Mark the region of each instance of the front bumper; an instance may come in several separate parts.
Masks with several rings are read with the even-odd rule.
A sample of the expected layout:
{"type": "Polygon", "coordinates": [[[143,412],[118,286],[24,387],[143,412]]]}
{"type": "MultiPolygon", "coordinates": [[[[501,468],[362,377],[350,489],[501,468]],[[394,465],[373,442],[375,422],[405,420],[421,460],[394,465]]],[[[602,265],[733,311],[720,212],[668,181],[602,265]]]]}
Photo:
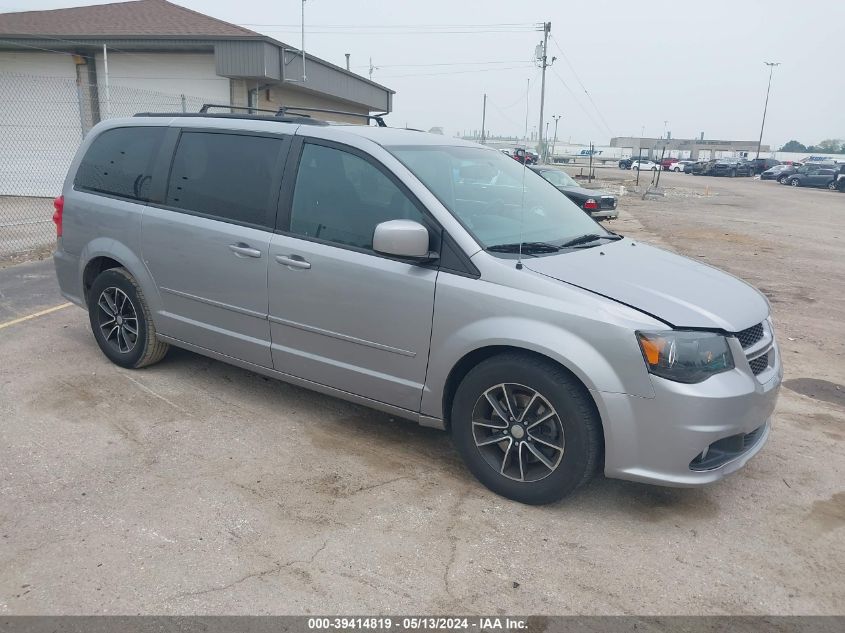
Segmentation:
{"type": "Polygon", "coordinates": [[[651,376],[656,397],[646,398],[623,394],[595,393],[605,429],[605,475],[609,477],[670,486],[691,487],[714,482],[739,469],[762,449],[770,434],[772,419],[783,374],[779,351],[773,343],[771,368],[755,377],[737,340],[729,338],[737,368],[717,375],[697,384],[682,384],[651,376]],[[713,453],[727,445],[733,447],[713,466],[713,453]],[[705,467],[701,467],[703,452],[705,467]]]}

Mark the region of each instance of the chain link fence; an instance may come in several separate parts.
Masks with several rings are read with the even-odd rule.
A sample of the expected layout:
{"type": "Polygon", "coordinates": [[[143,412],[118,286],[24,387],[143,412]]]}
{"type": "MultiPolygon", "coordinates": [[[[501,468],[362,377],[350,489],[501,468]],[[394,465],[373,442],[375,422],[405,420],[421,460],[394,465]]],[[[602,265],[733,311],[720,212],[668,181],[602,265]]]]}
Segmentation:
{"type": "Polygon", "coordinates": [[[50,251],[55,243],[55,229],[52,223],[53,198],[59,195],[70,164],[87,131],[98,121],[109,118],[130,116],[138,112],[197,112],[203,103],[214,102],[215,98],[163,93],[117,85],[110,85],[107,96],[104,86],[79,83],[72,79],[0,73],[0,262],[37,256],[50,251]]]}

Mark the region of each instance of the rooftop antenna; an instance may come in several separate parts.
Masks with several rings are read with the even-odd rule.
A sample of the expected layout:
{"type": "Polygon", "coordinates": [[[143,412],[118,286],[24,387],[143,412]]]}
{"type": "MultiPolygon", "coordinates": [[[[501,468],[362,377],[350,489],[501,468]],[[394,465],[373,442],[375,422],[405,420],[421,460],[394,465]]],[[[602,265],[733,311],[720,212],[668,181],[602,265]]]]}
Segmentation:
{"type": "Polygon", "coordinates": [[[528,142],[527,138],[528,132],[529,104],[530,98],[530,77],[527,81],[526,94],[526,110],[524,134],[525,146],[525,152],[523,155],[522,190],[520,217],[519,248],[518,260],[516,266],[516,270],[522,270],[523,266],[522,261],[523,235],[524,209],[525,187],[525,176],[527,169],[527,152],[528,142]]]}

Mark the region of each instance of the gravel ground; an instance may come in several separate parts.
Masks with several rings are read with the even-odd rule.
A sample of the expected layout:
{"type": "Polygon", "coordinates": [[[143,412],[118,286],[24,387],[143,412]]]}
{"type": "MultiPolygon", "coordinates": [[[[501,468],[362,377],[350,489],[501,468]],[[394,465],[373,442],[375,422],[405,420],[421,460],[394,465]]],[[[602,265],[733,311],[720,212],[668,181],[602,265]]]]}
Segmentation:
{"type": "MultiPolygon", "coordinates": [[[[84,312],[71,306],[0,330],[0,614],[199,614],[413,613],[662,614],[842,614],[845,601],[845,296],[845,195],[825,191],[797,190],[769,183],[663,174],[666,196],[651,200],[628,194],[621,199],[622,216],[610,228],[727,269],[761,287],[771,299],[787,375],[770,443],[742,472],[704,489],[667,489],[599,478],[562,503],[540,508],[517,505],[485,491],[464,469],[445,435],[178,350],[158,366],[133,373],[109,364],[94,345],[84,312]]],[[[0,302],[5,320],[60,303],[46,261],[0,269],[0,302]]],[[[607,168],[599,175],[617,189],[630,173],[607,168]]]]}

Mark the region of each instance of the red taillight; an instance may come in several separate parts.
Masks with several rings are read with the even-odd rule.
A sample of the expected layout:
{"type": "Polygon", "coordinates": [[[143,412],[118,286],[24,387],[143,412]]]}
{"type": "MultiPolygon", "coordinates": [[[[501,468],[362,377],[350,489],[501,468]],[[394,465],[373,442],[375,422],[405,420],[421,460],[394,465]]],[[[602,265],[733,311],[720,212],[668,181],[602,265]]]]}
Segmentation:
{"type": "Polygon", "coordinates": [[[56,226],[57,237],[61,237],[62,233],[63,211],[64,199],[63,195],[54,199],[53,203],[55,210],[52,219],[56,226]]]}
{"type": "Polygon", "coordinates": [[[599,208],[598,204],[595,200],[591,198],[586,201],[582,207],[586,210],[595,210],[599,208]]]}

